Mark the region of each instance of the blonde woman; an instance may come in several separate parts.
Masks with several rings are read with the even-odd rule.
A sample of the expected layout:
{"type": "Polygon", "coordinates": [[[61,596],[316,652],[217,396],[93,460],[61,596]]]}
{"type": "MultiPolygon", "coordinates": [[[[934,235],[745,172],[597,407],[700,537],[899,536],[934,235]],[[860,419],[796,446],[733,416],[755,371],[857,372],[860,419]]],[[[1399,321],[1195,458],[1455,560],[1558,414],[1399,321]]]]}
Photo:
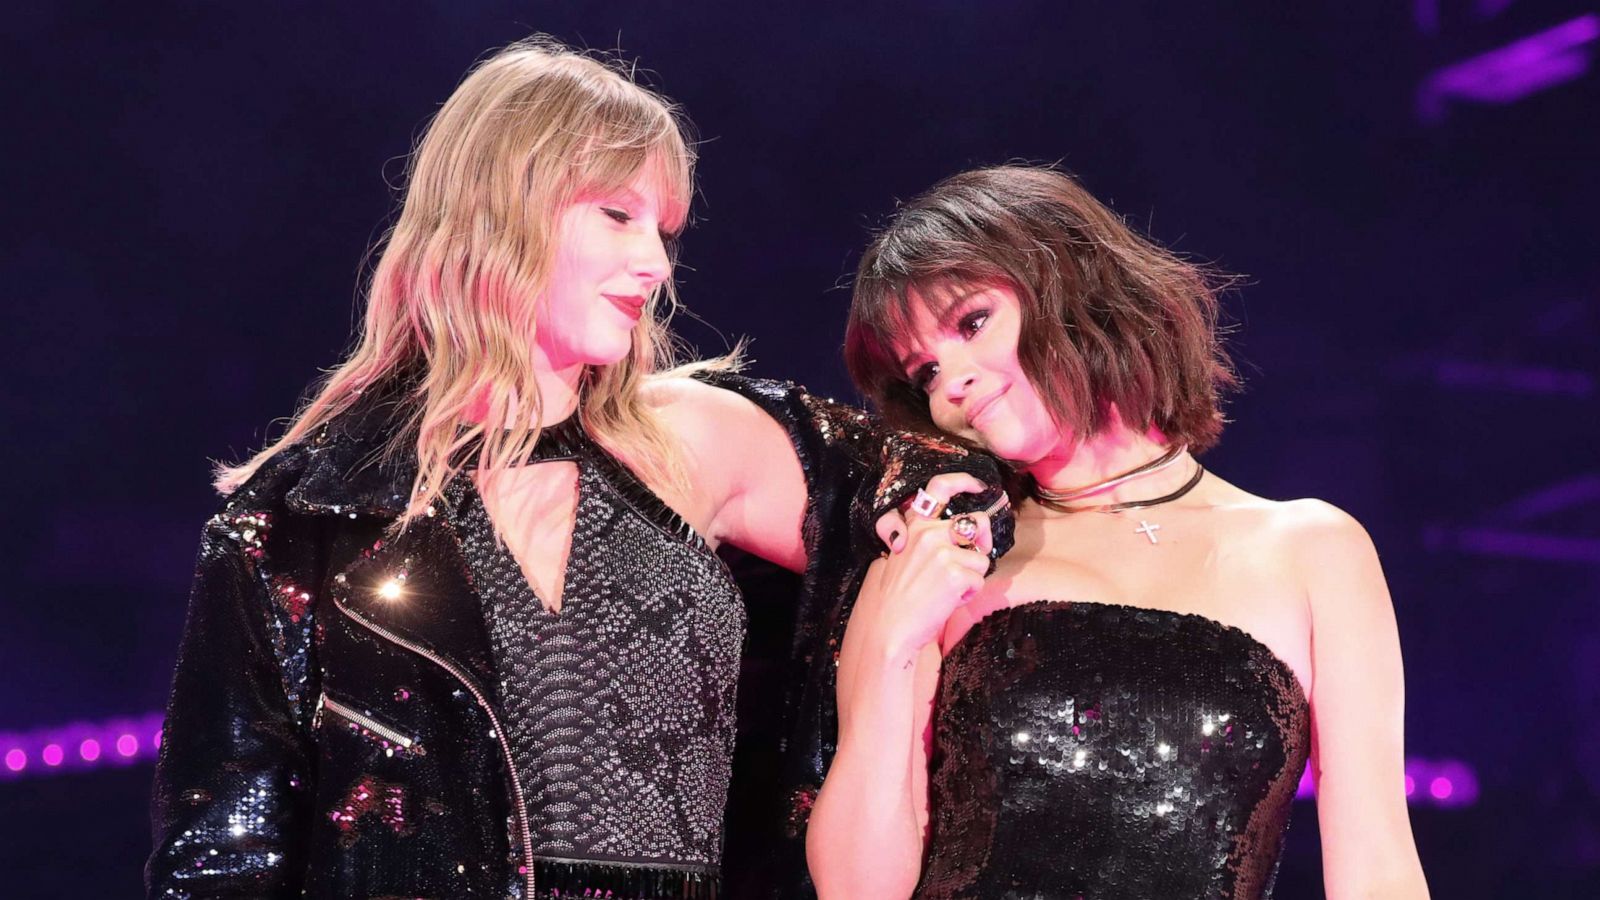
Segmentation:
{"type": "Polygon", "coordinates": [[[745,617],[739,593],[713,549],[724,540],[807,574],[808,597],[836,597],[871,529],[849,521],[852,499],[885,506],[943,467],[976,467],[974,458],[934,448],[907,451],[878,482],[882,442],[863,416],[779,383],[739,379],[713,365],[671,370],[661,307],[670,304],[671,241],[684,224],[691,193],[692,150],[670,105],[608,64],[539,39],[505,48],[472,71],[433,120],[414,156],[403,208],[374,273],[358,347],[320,386],[281,439],[217,480],[228,501],[205,531],[158,764],[153,811],[157,845],[146,870],[153,896],[708,897],[716,895],[732,752],[734,697],[745,617]]]}

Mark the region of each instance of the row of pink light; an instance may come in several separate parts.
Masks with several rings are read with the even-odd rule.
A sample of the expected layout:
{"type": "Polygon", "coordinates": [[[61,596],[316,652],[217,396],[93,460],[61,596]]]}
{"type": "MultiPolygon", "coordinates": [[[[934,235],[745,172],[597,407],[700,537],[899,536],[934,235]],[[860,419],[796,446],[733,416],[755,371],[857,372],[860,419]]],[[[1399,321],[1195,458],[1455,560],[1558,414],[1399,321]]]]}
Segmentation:
{"type": "MultiPolygon", "coordinates": [[[[20,778],[109,765],[126,765],[154,758],[160,744],[163,713],[155,712],[136,718],[119,718],[100,723],[78,723],[19,734],[0,734],[4,765],[0,778],[20,778]]],[[[1473,805],[1480,793],[1474,769],[1460,760],[1409,758],[1405,768],[1405,793],[1412,804],[1458,807],[1473,805]]],[[[1308,799],[1314,796],[1313,780],[1308,768],[1298,788],[1297,799],[1308,799]]]]}
{"type": "Polygon", "coordinates": [[[163,713],[156,712],[137,717],[123,717],[96,723],[79,722],[22,733],[0,733],[0,751],[3,761],[0,778],[18,778],[50,775],[60,772],[129,764],[153,759],[160,745],[163,713]]]}
{"type": "MultiPolygon", "coordinates": [[[[1479,795],[1479,786],[1475,771],[1471,766],[1459,760],[1414,758],[1405,760],[1404,791],[1409,804],[1454,808],[1474,805],[1479,795]]],[[[1298,786],[1296,798],[1302,800],[1315,798],[1315,785],[1309,765],[1298,786]]]]}

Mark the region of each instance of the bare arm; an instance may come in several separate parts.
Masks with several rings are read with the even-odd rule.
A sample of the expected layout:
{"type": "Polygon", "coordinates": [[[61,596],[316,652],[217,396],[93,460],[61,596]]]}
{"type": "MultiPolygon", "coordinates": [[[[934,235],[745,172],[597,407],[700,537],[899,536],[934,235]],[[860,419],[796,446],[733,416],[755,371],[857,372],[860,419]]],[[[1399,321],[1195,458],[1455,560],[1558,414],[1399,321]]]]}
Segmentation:
{"type": "Polygon", "coordinates": [[[714,544],[724,541],[796,572],[804,569],[808,557],[801,530],[807,503],[807,482],[786,428],[752,401],[732,391],[687,378],[669,378],[651,383],[648,396],[654,408],[681,443],[690,475],[690,495],[678,498],[676,506],[696,513],[689,517],[714,544]]]}
{"type": "MultiPolygon", "coordinates": [[[[889,898],[909,897],[920,877],[926,804],[925,777],[917,777],[926,764],[921,741],[939,665],[938,647],[931,642],[917,651],[896,653],[852,625],[841,648],[838,693],[840,722],[838,749],[811,815],[807,835],[807,859],[820,900],[858,896],[889,898]]],[[[882,586],[882,562],[873,564],[858,601],[857,616],[863,612],[862,605],[877,605],[882,586]]]]}
{"type": "MultiPolygon", "coordinates": [[[[859,553],[870,549],[856,541],[871,535],[864,522],[866,510],[882,511],[905,500],[920,484],[948,475],[976,476],[975,492],[998,491],[1000,473],[992,458],[923,435],[888,431],[864,411],[814,395],[790,383],[723,375],[702,380],[668,376],[650,383],[651,401],[686,446],[693,471],[693,495],[684,504],[701,512],[696,524],[708,538],[724,541],[796,571],[804,569],[812,552],[859,553]],[[839,528],[851,503],[866,504],[850,529],[821,534],[806,528],[839,528]]],[[[1000,543],[1002,552],[1010,547],[1009,512],[1004,512],[1000,543]]]]}
{"type": "Polygon", "coordinates": [[[1373,543],[1357,521],[1330,505],[1312,503],[1298,543],[1311,609],[1314,677],[1312,694],[1313,736],[1312,762],[1322,840],[1326,896],[1332,900],[1363,898],[1428,898],[1428,891],[1413,839],[1403,788],[1403,672],[1393,606],[1373,543]]]}
{"type": "Polygon", "coordinates": [[[807,860],[820,897],[909,897],[920,877],[927,810],[925,732],[937,683],[940,655],[935,639],[953,609],[979,588],[987,565],[987,520],[976,551],[953,545],[947,521],[913,518],[891,557],[873,564],[862,587],[846,631],[838,662],[839,746],[811,815],[807,835],[807,860]]]}
{"type": "Polygon", "coordinates": [[[790,438],[783,426],[747,399],[725,390],[714,389],[718,395],[712,407],[717,418],[714,446],[710,447],[718,480],[726,478],[724,500],[717,511],[712,526],[714,535],[752,553],[797,572],[805,569],[808,553],[802,534],[808,494],[806,480],[790,438]]]}

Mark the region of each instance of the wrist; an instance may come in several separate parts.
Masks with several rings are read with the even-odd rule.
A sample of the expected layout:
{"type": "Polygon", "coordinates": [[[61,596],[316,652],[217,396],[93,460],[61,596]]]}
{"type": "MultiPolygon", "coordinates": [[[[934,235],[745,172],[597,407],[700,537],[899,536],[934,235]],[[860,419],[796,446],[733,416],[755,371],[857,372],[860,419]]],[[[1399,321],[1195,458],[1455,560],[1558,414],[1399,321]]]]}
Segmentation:
{"type": "Polygon", "coordinates": [[[848,667],[870,677],[881,677],[912,669],[918,656],[926,642],[905,634],[897,634],[893,627],[848,629],[840,651],[840,668],[848,667]]]}

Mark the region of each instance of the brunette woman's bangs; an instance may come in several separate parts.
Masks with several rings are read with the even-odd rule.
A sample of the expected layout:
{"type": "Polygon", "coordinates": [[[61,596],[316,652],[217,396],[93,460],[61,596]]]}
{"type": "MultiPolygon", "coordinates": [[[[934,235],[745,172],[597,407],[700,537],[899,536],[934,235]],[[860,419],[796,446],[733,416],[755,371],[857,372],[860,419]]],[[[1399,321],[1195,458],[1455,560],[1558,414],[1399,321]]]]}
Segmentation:
{"type": "Polygon", "coordinates": [[[972,289],[1001,285],[1012,288],[1024,313],[1018,348],[1019,362],[1058,422],[1088,436],[1104,426],[1112,405],[1132,427],[1152,426],[1197,451],[1213,446],[1221,432],[1220,395],[1238,382],[1218,337],[1218,290],[1228,282],[1203,266],[1189,263],[1135,232],[1068,175],[1044,166],[1003,166],[953,175],[900,208],[869,245],[858,269],[846,348],[847,364],[859,387],[894,420],[928,422],[927,398],[912,389],[894,354],[898,336],[908,334],[912,308],[919,301],[938,315],[972,289]]]}
{"type": "Polygon", "coordinates": [[[994,280],[957,268],[934,269],[908,257],[903,246],[898,259],[882,260],[872,273],[863,272],[858,280],[847,324],[844,354],[847,368],[855,382],[895,425],[931,426],[924,394],[915,387],[903,367],[904,336],[912,333],[916,307],[921,306],[935,319],[943,319],[950,309],[974,290],[989,286],[994,280]]]}

